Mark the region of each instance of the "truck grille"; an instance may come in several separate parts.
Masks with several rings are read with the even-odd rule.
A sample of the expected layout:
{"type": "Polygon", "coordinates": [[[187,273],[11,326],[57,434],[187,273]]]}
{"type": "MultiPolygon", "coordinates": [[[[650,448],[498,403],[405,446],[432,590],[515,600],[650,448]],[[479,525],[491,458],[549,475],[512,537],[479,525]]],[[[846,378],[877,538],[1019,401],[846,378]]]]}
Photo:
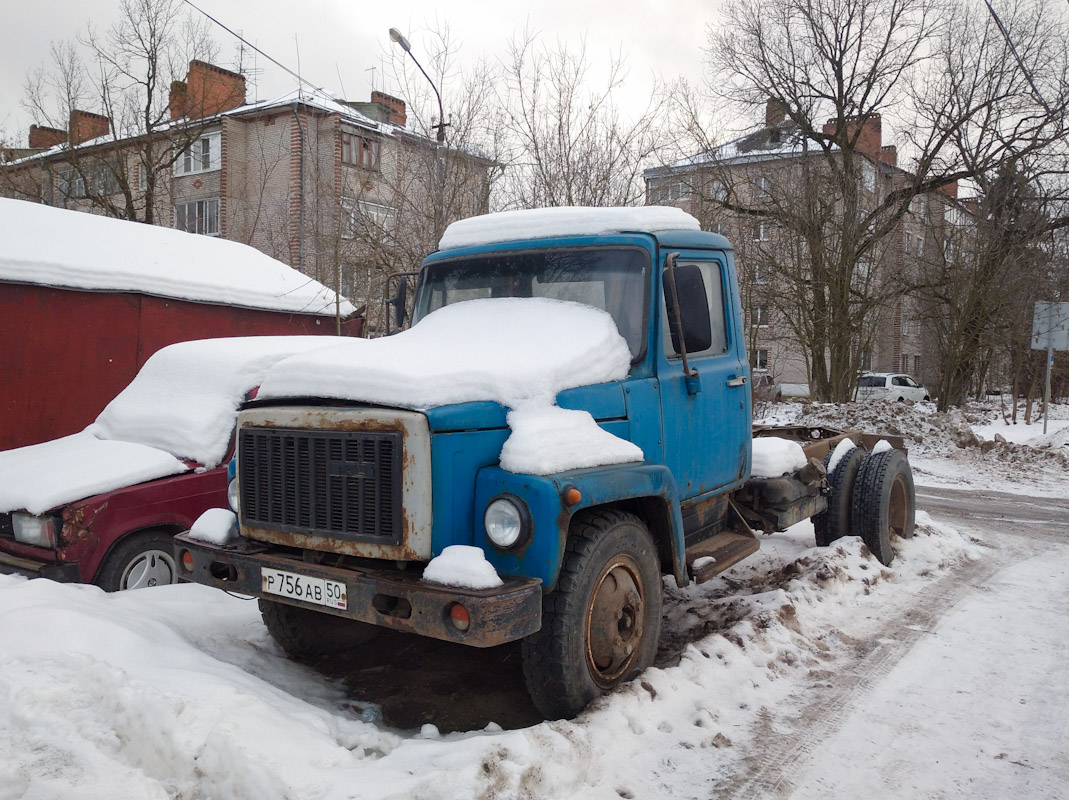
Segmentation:
{"type": "Polygon", "coordinates": [[[402,457],[403,445],[401,432],[329,431],[247,427],[240,429],[238,453],[241,518],[244,525],[305,534],[316,534],[356,541],[401,544],[402,457]]]}

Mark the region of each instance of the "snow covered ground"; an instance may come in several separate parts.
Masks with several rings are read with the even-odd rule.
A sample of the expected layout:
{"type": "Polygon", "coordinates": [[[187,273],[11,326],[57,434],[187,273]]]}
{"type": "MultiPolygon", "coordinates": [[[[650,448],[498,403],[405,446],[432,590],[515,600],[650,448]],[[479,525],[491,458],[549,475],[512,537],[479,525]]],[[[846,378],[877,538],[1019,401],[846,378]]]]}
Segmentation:
{"type": "MultiPolygon", "coordinates": [[[[391,730],[341,685],[284,658],[260,623],[255,603],[192,584],[108,596],[95,588],[0,576],[0,800],[55,798],[709,798],[1059,798],[1069,795],[1064,720],[1069,717],[1069,535],[1055,525],[951,526],[920,507],[916,537],[896,543],[897,559],[885,569],[853,537],[817,550],[809,522],[763,539],[761,552],[706,584],[681,590],[666,582],[665,622],[657,665],[634,683],[594,703],[579,719],[505,731],[498,726],[443,735],[431,724],[416,730],[391,730]]],[[[1032,496],[1069,497],[1065,443],[1036,441],[1035,428],[985,449],[982,441],[1001,429],[986,410],[948,419],[924,406],[836,407],[782,403],[776,418],[860,427],[906,436],[919,485],[996,488],[1032,496]]],[[[1069,433],[1069,409],[1059,408],[1059,429],[1069,433]]]]}

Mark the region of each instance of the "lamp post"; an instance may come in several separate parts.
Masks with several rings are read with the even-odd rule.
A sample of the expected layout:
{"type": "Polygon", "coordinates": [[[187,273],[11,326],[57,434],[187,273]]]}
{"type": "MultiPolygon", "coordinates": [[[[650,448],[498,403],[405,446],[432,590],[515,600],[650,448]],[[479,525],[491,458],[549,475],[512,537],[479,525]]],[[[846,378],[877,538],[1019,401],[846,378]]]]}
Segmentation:
{"type": "Polygon", "coordinates": [[[437,86],[413,54],[410,43],[404,35],[396,28],[389,28],[390,39],[401,47],[409,56],[427,80],[434,92],[439,106],[439,116],[436,128],[436,159],[434,223],[435,245],[443,233],[444,219],[444,211],[445,151],[444,147],[446,123],[442,98],[437,86]]]}

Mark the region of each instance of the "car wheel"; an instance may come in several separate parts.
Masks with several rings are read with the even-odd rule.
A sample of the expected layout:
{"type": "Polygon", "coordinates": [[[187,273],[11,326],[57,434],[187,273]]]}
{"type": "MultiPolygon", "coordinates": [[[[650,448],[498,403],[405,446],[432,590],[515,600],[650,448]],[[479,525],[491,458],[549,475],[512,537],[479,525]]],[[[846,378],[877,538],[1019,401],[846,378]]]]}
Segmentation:
{"type": "Polygon", "coordinates": [[[643,521],[631,514],[613,509],[579,514],[571,523],[565,555],[556,589],[543,598],[542,629],[522,641],[523,670],[527,687],[536,708],[548,719],[572,718],[600,694],[632,679],[652,664],[659,640],[662,604],[660,566],[656,547],[643,521]]]}
{"type": "Polygon", "coordinates": [[[913,537],[915,522],[915,490],[911,470],[905,454],[898,450],[887,450],[877,453],[870,453],[861,464],[854,486],[851,522],[855,533],[860,534],[867,547],[883,565],[889,565],[895,556],[890,540],[892,534],[905,538],[913,537]]]}
{"type": "Polygon", "coordinates": [[[97,573],[94,583],[107,591],[115,591],[144,588],[177,583],[177,573],[174,558],[172,533],[156,530],[129,534],[118,543],[106,557],[97,573]]]}

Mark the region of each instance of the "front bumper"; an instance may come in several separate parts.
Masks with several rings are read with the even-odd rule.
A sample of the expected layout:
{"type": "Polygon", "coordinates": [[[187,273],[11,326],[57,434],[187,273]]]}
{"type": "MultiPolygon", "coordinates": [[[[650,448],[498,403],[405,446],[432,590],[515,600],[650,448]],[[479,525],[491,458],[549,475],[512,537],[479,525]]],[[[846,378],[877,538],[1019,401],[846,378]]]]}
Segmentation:
{"type": "Polygon", "coordinates": [[[490,647],[523,638],[538,631],[541,625],[541,580],[526,578],[505,578],[503,587],[485,590],[474,590],[423,583],[419,574],[387,569],[342,568],[310,563],[274,550],[267,545],[242,538],[236,543],[222,547],[191,539],[186,533],[174,537],[175,556],[180,578],[226,590],[433,638],[479,647],[490,647]],[[261,572],[264,567],[344,583],[346,590],[347,608],[343,610],[263,592],[261,572]],[[450,618],[450,609],[458,602],[468,611],[470,625],[466,631],[457,630],[450,618]],[[192,557],[192,569],[185,568],[186,552],[192,557]]]}
{"type": "Polygon", "coordinates": [[[66,562],[46,562],[14,555],[0,550],[0,574],[17,574],[32,578],[46,578],[57,582],[74,583],[82,582],[78,564],[66,562]]]}

